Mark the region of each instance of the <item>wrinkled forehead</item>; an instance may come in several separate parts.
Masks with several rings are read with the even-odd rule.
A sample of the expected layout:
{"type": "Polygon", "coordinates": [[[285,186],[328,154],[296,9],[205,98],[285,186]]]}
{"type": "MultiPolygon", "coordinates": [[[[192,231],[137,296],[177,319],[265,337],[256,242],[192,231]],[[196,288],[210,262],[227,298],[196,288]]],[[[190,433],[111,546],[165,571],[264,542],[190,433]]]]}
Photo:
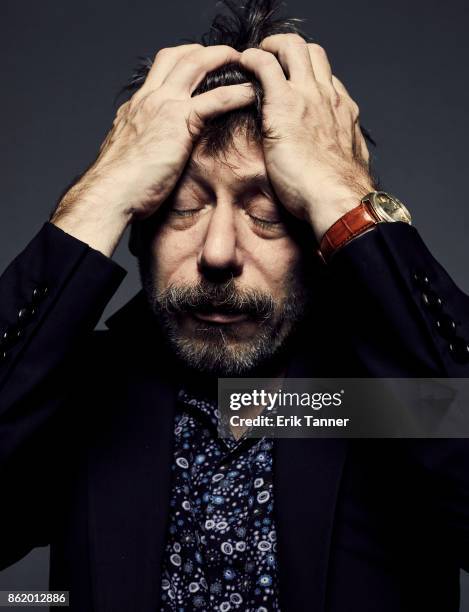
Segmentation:
{"type": "Polygon", "coordinates": [[[221,185],[229,188],[242,187],[251,184],[263,184],[267,186],[269,182],[265,164],[262,146],[242,132],[232,137],[230,144],[222,150],[215,152],[208,150],[203,142],[196,144],[188,161],[181,177],[181,183],[192,181],[208,183],[214,191],[221,185]]]}

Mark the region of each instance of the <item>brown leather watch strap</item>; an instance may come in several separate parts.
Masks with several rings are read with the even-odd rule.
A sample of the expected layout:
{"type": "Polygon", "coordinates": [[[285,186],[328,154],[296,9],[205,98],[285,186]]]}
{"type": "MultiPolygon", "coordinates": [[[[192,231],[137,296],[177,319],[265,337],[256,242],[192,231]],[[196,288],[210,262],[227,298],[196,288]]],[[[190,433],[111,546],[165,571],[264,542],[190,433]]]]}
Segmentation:
{"type": "Polygon", "coordinates": [[[339,249],[356,237],[368,230],[377,224],[380,220],[375,214],[373,210],[362,201],[358,206],[348,212],[336,221],[327,231],[322,238],[319,249],[319,254],[322,260],[327,263],[332,255],[339,249]]]}

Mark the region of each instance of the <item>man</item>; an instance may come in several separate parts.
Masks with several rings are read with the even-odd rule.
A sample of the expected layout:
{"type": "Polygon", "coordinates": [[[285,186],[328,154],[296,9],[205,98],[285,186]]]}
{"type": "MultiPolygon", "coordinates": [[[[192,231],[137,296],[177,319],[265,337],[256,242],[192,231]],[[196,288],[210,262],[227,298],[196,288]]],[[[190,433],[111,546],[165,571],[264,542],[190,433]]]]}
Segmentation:
{"type": "Polygon", "coordinates": [[[2,567],[8,566],[36,546],[51,544],[50,589],[69,591],[72,611],[232,610],[457,611],[459,602],[459,568],[469,566],[469,449],[465,440],[387,441],[218,439],[214,387],[218,376],[468,376],[469,303],[409,226],[407,211],[395,198],[376,192],[356,105],[332,71],[324,50],[296,33],[294,22],[276,20],[268,0],[251,0],[231,21],[218,17],[204,45],[190,44],[162,50],[134,83],[136,93],[121,107],[95,162],[62,199],[51,219],[0,278],[2,341],[0,419],[2,503],[0,513],[2,567]],[[110,258],[127,226],[132,225],[131,249],[140,262],[143,292],[108,322],[109,332],[92,330],[125,274],[110,258]]]}

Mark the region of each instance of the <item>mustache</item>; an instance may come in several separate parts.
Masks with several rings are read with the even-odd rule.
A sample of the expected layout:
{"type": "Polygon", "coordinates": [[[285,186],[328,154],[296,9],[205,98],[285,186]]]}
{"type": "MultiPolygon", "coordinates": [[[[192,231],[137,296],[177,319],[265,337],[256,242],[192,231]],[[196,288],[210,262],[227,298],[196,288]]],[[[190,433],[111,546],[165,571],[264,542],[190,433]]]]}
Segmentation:
{"type": "Polygon", "coordinates": [[[231,280],[224,284],[217,284],[206,281],[201,281],[194,285],[171,285],[156,296],[156,302],[160,310],[172,313],[190,313],[196,311],[204,313],[209,313],[216,309],[219,312],[226,314],[245,314],[260,320],[269,318],[274,314],[275,304],[273,297],[269,294],[255,289],[245,288],[238,288],[231,280]]]}

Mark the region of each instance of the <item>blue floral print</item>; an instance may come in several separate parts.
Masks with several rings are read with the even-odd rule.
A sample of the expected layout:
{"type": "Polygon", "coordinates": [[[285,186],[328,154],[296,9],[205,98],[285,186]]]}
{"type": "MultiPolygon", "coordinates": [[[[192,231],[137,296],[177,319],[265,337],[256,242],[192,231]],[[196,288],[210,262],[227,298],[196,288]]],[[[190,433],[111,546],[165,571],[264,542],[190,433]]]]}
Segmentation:
{"type": "Polygon", "coordinates": [[[235,610],[246,612],[279,612],[276,532],[273,517],[272,441],[267,439],[235,438],[219,438],[217,430],[219,414],[216,405],[207,400],[193,397],[185,391],[180,391],[174,431],[174,461],[172,469],[172,489],[168,535],[164,559],[161,586],[161,612],[188,612],[192,610],[224,612],[235,610]]]}

